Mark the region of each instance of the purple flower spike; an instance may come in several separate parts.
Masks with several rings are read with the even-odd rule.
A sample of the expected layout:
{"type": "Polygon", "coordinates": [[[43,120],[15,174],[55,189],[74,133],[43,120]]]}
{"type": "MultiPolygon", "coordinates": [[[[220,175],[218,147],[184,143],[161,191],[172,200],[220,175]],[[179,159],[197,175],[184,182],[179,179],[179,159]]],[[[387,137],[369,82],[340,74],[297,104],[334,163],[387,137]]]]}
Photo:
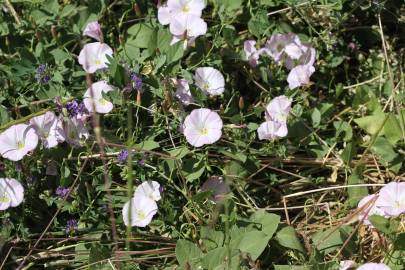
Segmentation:
{"type": "Polygon", "coordinates": [[[60,186],[56,189],[55,194],[58,196],[62,198],[63,198],[70,192],[70,188],[67,188],[60,186]]]}
{"type": "Polygon", "coordinates": [[[128,151],[126,150],[122,150],[117,156],[118,161],[121,163],[125,163],[128,157],[128,151]]]}
{"type": "Polygon", "coordinates": [[[46,84],[50,81],[51,77],[47,71],[46,65],[45,64],[41,64],[37,67],[35,77],[38,82],[42,84],[46,84]]]}
{"type": "Polygon", "coordinates": [[[66,234],[71,234],[69,233],[76,232],[78,229],[78,221],[75,219],[71,219],[67,221],[66,227],[65,232],[66,230],[66,234]]]}
{"type": "Polygon", "coordinates": [[[131,72],[130,74],[130,78],[132,82],[133,88],[139,91],[143,90],[142,89],[143,84],[142,80],[138,74],[134,72],[131,72]]]}

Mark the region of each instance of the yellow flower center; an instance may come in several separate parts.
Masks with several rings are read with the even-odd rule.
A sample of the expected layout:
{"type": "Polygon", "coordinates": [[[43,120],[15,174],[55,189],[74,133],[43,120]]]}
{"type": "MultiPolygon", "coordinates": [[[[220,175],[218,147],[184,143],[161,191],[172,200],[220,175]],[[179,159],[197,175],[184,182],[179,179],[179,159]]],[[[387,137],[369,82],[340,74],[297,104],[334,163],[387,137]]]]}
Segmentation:
{"type": "Polygon", "coordinates": [[[10,198],[4,196],[0,196],[0,203],[6,203],[10,201],[10,198]]]}
{"type": "Polygon", "coordinates": [[[208,129],[207,128],[203,128],[200,130],[200,134],[205,136],[208,135],[208,129]]]}
{"type": "Polygon", "coordinates": [[[186,13],[190,11],[190,9],[188,5],[184,5],[182,8],[182,12],[186,13]]]}
{"type": "Polygon", "coordinates": [[[101,60],[100,59],[96,59],[95,62],[96,65],[101,65],[101,60]]]}
{"type": "Polygon", "coordinates": [[[140,213],[139,211],[137,215],[139,220],[142,220],[146,218],[146,216],[144,212],[142,211],[140,211],[140,213]]]}
{"type": "Polygon", "coordinates": [[[101,97],[98,101],[100,105],[105,106],[106,105],[108,101],[106,99],[102,98],[101,97]]]}
{"type": "Polygon", "coordinates": [[[17,144],[17,149],[19,149],[19,150],[23,148],[24,148],[25,145],[24,142],[18,141],[17,144]]]}
{"type": "Polygon", "coordinates": [[[210,88],[210,87],[209,83],[204,83],[203,86],[204,89],[206,90],[210,88]]]}

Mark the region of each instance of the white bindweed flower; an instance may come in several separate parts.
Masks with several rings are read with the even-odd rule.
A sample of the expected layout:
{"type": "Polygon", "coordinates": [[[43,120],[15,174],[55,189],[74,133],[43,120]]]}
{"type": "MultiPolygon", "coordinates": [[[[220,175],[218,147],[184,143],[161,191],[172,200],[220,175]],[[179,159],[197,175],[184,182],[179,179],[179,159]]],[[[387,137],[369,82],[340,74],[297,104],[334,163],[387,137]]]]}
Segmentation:
{"type": "Polygon", "coordinates": [[[244,51],[247,59],[250,65],[250,66],[255,67],[258,65],[260,56],[261,50],[257,50],[256,45],[256,41],[252,40],[248,40],[244,42],[244,51]]]}
{"type": "Polygon", "coordinates": [[[214,68],[210,67],[199,67],[201,68],[197,68],[195,74],[194,78],[195,80],[195,84],[206,94],[214,96],[219,95],[221,95],[224,91],[225,81],[223,76],[220,71],[214,68]]]}
{"type": "Polygon", "coordinates": [[[97,113],[104,113],[102,114],[108,113],[113,109],[113,105],[110,101],[106,100],[103,96],[103,93],[107,93],[113,90],[112,86],[111,86],[105,81],[98,81],[100,82],[93,83],[90,88],[88,88],[84,95],[83,100],[83,102],[86,108],[89,112],[93,112],[93,104],[97,113]]]}
{"type": "MultiPolygon", "coordinates": [[[[274,59],[273,60],[277,63],[280,63],[283,59],[287,45],[292,43],[295,41],[299,40],[298,36],[292,33],[287,33],[289,34],[276,34],[272,35],[270,39],[266,43],[264,52],[274,59]]],[[[290,47],[291,53],[293,48],[291,48],[290,47]]]]}
{"type": "Polygon", "coordinates": [[[384,211],[378,207],[377,208],[376,201],[376,195],[367,195],[359,201],[358,205],[358,209],[360,209],[358,216],[359,221],[361,221],[366,225],[373,227],[371,223],[368,218],[373,215],[377,215],[384,216],[384,211]]]}
{"type": "Polygon", "coordinates": [[[159,201],[161,199],[160,190],[160,185],[158,182],[154,181],[146,181],[144,182],[136,188],[134,195],[134,197],[141,196],[145,196],[150,198],[155,201],[159,201]]]}
{"type": "Polygon", "coordinates": [[[356,269],[358,270],[390,270],[392,269],[385,264],[383,263],[366,263],[356,269]]]}
{"type": "Polygon", "coordinates": [[[351,260],[344,260],[342,261],[341,261],[339,266],[339,270],[347,270],[354,267],[355,266],[355,262],[351,260]]]}
{"type": "Polygon", "coordinates": [[[93,73],[100,69],[107,68],[108,61],[107,56],[113,56],[113,51],[107,44],[98,42],[93,43],[89,43],[84,46],[81,51],[78,58],[79,63],[82,65],[84,70],[88,73],[93,73]]]}
{"type": "Polygon", "coordinates": [[[297,57],[299,53],[299,57],[294,58],[290,56],[285,59],[285,66],[290,70],[299,65],[313,66],[315,63],[316,57],[316,53],[315,49],[308,45],[302,44],[301,44],[299,48],[300,52],[296,55],[297,57]]]}
{"type": "Polygon", "coordinates": [[[187,80],[183,79],[178,79],[177,82],[177,89],[175,93],[176,98],[183,104],[186,106],[187,106],[194,101],[193,97],[192,97],[189,85],[187,80]]]}
{"type": "Polygon", "coordinates": [[[81,146],[84,140],[86,140],[89,136],[89,132],[86,127],[84,122],[76,117],[70,118],[64,117],[66,118],[61,117],[58,121],[57,128],[57,137],[59,142],[65,141],[73,146],[81,146]]]}
{"type": "Polygon", "coordinates": [[[91,37],[99,41],[103,40],[102,39],[102,33],[100,24],[96,21],[95,21],[87,24],[83,32],[83,35],[91,37]]]}
{"type": "Polygon", "coordinates": [[[205,21],[199,17],[194,15],[185,15],[179,14],[173,18],[170,24],[170,32],[172,33],[173,37],[171,44],[172,45],[184,39],[184,49],[188,46],[193,44],[195,39],[199,36],[204,35],[207,31],[207,25],[205,21]]]}
{"type": "Polygon", "coordinates": [[[174,16],[181,15],[191,15],[199,17],[202,15],[202,11],[205,7],[205,1],[203,0],[168,0],[167,5],[172,14],[176,15],[174,16]]]}
{"type": "Polygon", "coordinates": [[[271,102],[267,105],[266,110],[266,120],[269,121],[275,121],[281,123],[286,123],[288,115],[291,109],[291,99],[283,95],[281,95],[271,100],[271,102]]]}
{"type": "Polygon", "coordinates": [[[383,187],[379,192],[379,196],[376,202],[376,206],[383,210],[386,215],[393,217],[395,217],[405,213],[405,182],[391,182],[383,187]]]}
{"type": "Polygon", "coordinates": [[[38,143],[38,136],[33,128],[25,124],[18,124],[12,126],[0,134],[0,153],[3,157],[13,161],[18,161],[22,159],[27,153],[35,149],[38,143]]]}
{"type": "Polygon", "coordinates": [[[58,120],[56,116],[53,112],[46,112],[45,114],[35,117],[30,120],[30,124],[34,129],[41,140],[45,148],[51,148],[57,146],[59,141],[58,140],[57,132],[58,132],[57,128],[57,124],[58,120]]]}
{"type": "Polygon", "coordinates": [[[16,180],[12,178],[0,178],[0,210],[4,210],[10,207],[15,207],[19,205],[23,200],[24,196],[24,189],[22,185],[16,180]]]}
{"type": "Polygon", "coordinates": [[[288,75],[287,80],[289,84],[289,88],[292,89],[305,85],[309,84],[310,80],[310,76],[315,72],[315,68],[313,66],[307,65],[298,65],[292,69],[288,75]]]}
{"type": "Polygon", "coordinates": [[[173,16],[170,8],[166,5],[159,7],[158,12],[158,20],[160,24],[165,25],[169,25],[172,20],[173,16]]]}
{"type": "Polygon", "coordinates": [[[196,147],[200,147],[206,144],[212,144],[219,140],[222,134],[223,123],[219,115],[215,112],[205,108],[193,110],[185,119],[183,126],[184,130],[183,131],[187,141],[192,145],[196,147]]]}
{"type": "Polygon", "coordinates": [[[260,125],[257,131],[258,132],[258,136],[260,140],[273,140],[279,138],[285,137],[288,133],[288,130],[286,124],[273,121],[266,121],[260,125]]]}
{"type": "Polygon", "coordinates": [[[156,214],[158,209],[155,201],[148,197],[140,195],[141,196],[136,196],[132,198],[131,209],[130,208],[130,202],[125,203],[122,210],[123,219],[126,226],[129,224],[132,226],[143,227],[147,226],[152,220],[153,216],[156,214]],[[129,213],[131,216],[131,222],[129,222],[129,213]]]}

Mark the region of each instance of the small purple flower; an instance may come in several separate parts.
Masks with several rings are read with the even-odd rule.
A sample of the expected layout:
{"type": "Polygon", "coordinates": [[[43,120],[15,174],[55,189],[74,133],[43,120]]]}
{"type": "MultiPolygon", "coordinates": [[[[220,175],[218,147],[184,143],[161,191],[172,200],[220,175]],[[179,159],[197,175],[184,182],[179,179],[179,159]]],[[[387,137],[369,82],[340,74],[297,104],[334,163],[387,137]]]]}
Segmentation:
{"type": "Polygon", "coordinates": [[[160,193],[163,193],[165,190],[164,186],[162,185],[160,185],[159,190],[160,193]]]}
{"type": "Polygon", "coordinates": [[[76,232],[78,229],[78,221],[74,219],[71,219],[67,221],[66,227],[65,232],[66,230],[66,234],[71,234],[69,233],[76,232]]]}
{"type": "Polygon", "coordinates": [[[87,110],[83,102],[79,102],[78,100],[73,100],[69,102],[67,102],[65,106],[68,112],[70,117],[75,117],[79,115],[87,114],[87,110]]]}
{"type": "Polygon", "coordinates": [[[67,188],[60,186],[56,189],[55,194],[58,196],[62,198],[63,198],[70,192],[70,188],[67,188]]]}
{"type": "Polygon", "coordinates": [[[46,84],[50,81],[51,77],[48,72],[45,64],[40,64],[37,68],[35,77],[38,82],[42,84],[46,84]]]}
{"type": "Polygon", "coordinates": [[[146,160],[142,159],[138,161],[138,165],[141,167],[144,167],[145,165],[145,161],[146,160]]]}
{"type": "Polygon", "coordinates": [[[128,157],[128,151],[126,150],[122,150],[117,156],[118,161],[121,163],[125,163],[128,157]]]}
{"type": "Polygon", "coordinates": [[[143,90],[142,89],[143,83],[141,78],[140,78],[139,74],[138,74],[134,72],[130,72],[130,79],[132,82],[132,84],[133,88],[139,91],[143,90]]]}

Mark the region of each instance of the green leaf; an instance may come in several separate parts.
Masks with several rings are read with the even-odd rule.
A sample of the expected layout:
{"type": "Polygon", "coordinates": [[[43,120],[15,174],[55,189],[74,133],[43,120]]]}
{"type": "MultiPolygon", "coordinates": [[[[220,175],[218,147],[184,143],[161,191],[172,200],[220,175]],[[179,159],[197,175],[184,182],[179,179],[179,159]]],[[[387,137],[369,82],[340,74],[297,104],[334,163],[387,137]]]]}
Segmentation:
{"type": "Polygon", "coordinates": [[[175,44],[171,45],[168,49],[166,55],[167,56],[166,61],[167,64],[170,64],[177,61],[183,57],[184,53],[184,51],[183,42],[180,41],[175,44]]]}
{"type": "Polygon", "coordinates": [[[371,150],[376,154],[382,158],[385,162],[387,164],[389,163],[398,157],[398,154],[394,151],[393,147],[388,140],[383,137],[378,137],[375,142],[371,147],[371,150]]]}
{"type": "Polygon", "coordinates": [[[203,160],[199,160],[194,158],[190,158],[185,160],[183,166],[183,173],[185,176],[188,182],[192,182],[194,180],[198,179],[204,173],[205,169],[205,165],[203,160]]]}
{"type": "Polygon", "coordinates": [[[170,155],[170,156],[174,157],[178,159],[182,159],[184,157],[191,152],[190,151],[187,147],[188,146],[181,146],[183,147],[179,147],[170,151],[168,151],[170,155]]]}
{"type": "Polygon", "coordinates": [[[321,115],[320,111],[316,108],[314,108],[312,113],[311,115],[312,123],[314,128],[318,127],[321,121],[321,115]]]}
{"type": "Polygon", "coordinates": [[[154,34],[154,29],[148,25],[146,24],[140,23],[142,24],[136,24],[130,27],[127,31],[128,34],[131,38],[127,40],[127,43],[129,43],[133,46],[140,48],[148,48],[150,43],[150,40],[157,34],[154,34]]]}
{"type": "Polygon", "coordinates": [[[211,250],[207,253],[205,255],[202,260],[202,264],[205,270],[206,269],[213,269],[224,262],[227,255],[227,248],[225,247],[221,247],[211,250]]]}
{"type": "Polygon", "coordinates": [[[111,249],[98,243],[96,243],[91,245],[93,246],[90,249],[89,260],[90,267],[88,267],[92,270],[105,269],[109,269],[110,267],[107,261],[104,260],[111,258],[111,249]],[[96,263],[96,262],[100,262],[101,263],[96,263]]]}
{"type": "Polygon", "coordinates": [[[289,265],[274,265],[274,270],[311,270],[311,268],[307,266],[303,266],[289,265]]]}
{"type": "Polygon", "coordinates": [[[259,257],[266,247],[270,239],[264,232],[260,231],[249,231],[251,232],[246,232],[243,236],[239,244],[239,249],[243,252],[249,253],[252,260],[256,260],[259,257]]]}
{"type": "Polygon", "coordinates": [[[294,228],[290,226],[287,226],[283,228],[278,232],[277,233],[275,238],[280,245],[285,247],[288,248],[297,250],[303,253],[305,253],[304,247],[302,245],[294,228]]]}
{"type": "Polygon", "coordinates": [[[135,145],[135,147],[140,148],[142,150],[152,150],[160,147],[159,143],[158,143],[154,141],[145,141],[141,143],[135,145]]]}
{"type": "Polygon", "coordinates": [[[349,142],[351,143],[347,143],[341,155],[342,160],[348,165],[349,165],[354,156],[355,156],[357,148],[355,142],[349,142]]]}
{"type": "Polygon", "coordinates": [[[266,10],[260,10],[249,20],[248,25],[249,32],[259,38],[265,33],[270,26],[270,23],[268,19],[267,12],[266,10]]]}
{"type": "MultiPolygon", "coordinates": [[[[368,191],[367,187],[363,187],[359,186],[361,187],[348,187],[347,191],[348,193],[348,198],[347,203],[349,207],[356,207],[359,201],[364,197],[368,195],[368,191]]],[[[348,179],[348,185],[351,185],[364,184],[364,182],[362,178],[362,170],[360,167],[350,175],[348,179]]]]}
{"type": "Polygon", "coordinates": [[[199,261],[202,256],[202,252],[201,251],[195,244],[191,242],[186,240],[181,239],[177,241],[177,242],[175,250],[176,257],[180,266],[185,267],[185,265],[189,264],[193,266],[197,265],[199,261]]]}
{"type": "Polygon", "coordinates": [[[276,231],[278,227],[280,220],[280,216],[279,216],[275,214],[268,213],[264,210],[262,209],[257,211],[250,217],[250,221],[252,221],[252,222],[260,225],[259,228],[263,232],[271,239],[276,231]]]}
{"type": "MultiPolygon", "coordinates": [[[[361,118],[354,119],[355,123],[361,128],[371,135],[373,135],[377,133],[380,129],[384,123],[385,118],[385,114],[380,112],[380,113],[375,114],[370,116],[366,116],[361,118]]],[[[382,135],[382,132],[379,133],[382,135]]]]}
{"type": "Polygon", "coordinates": [[[394,250],[396,250],[405,251],[405,233],[400,233],[400,234],[396,236],[396,238],[394,242],[394,250]]]}
{"type": "Polygon", "coordinates": [[[400,126],[399,121],[395,115],[393,114],[389,114],[388,119],[384,126],[384,134],[387,139],[391,144],[395,145],[396,142],[402,139],[402,131],[400,126]]]}
{"type": "Polygon", "coordinates": [[[224,233],[220,231],[217,231],[209,227],[202,227],[201,230],[200,235],[201,233],[201,239],[204,245],[207,249],[207,250],[211,250],[220,247],[222,247],[224,243],[224,233]]]}
{"type": "Polygon", "coordinates": [[[373,215],[369,217],[369,220],[374,227],[379,231],[387,235],[395,234],[397,232],[399,225],[398,221],[394,220],[390,220],[382,216],[378,215],[373,215]]]}

